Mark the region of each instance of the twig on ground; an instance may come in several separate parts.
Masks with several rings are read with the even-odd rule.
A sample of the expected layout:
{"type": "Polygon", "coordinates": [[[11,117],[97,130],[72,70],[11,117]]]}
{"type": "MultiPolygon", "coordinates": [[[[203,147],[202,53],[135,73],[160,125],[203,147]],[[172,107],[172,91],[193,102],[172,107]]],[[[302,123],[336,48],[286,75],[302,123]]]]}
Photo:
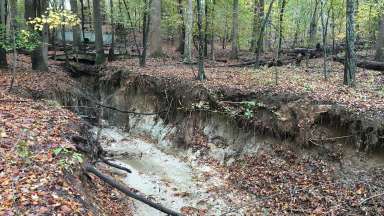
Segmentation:
{"type": "Polygon", "coordinates": [[[366,202],[377,197],[384,196],[384,193],[380,193],[375,195],[374,195],[363,200],[359,203],[361,205],[366,202]]]}

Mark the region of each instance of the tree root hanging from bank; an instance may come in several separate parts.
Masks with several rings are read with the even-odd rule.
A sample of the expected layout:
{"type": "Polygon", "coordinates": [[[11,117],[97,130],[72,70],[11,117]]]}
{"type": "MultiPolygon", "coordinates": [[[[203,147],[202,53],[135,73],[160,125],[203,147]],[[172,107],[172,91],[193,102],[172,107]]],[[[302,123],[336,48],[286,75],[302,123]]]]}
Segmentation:
{"type": "Polygon", "coordinates": [[[93,166],[90,164],[86,164],[84,167],[85,171],[86,171],[95,175],[100,178],[100,179],[106,183],[122,192],[126,195],[130,197],[140,201],[162,212],[172,216],[182,216],[182,214],[178,213],[159,204],[153,202],[144,197],[132,192],[128,188],[121,184],[117,182],[111,177],[103,174],[93,166]]]}

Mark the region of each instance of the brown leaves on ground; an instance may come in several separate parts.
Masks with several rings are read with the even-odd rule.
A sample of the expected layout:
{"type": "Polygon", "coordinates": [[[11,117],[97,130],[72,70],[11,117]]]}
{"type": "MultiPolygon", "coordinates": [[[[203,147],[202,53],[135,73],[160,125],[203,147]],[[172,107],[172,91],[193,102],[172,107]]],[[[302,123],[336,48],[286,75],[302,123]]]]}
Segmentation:
{"type": "Polygon", "coordinates": [[[64,179],[64,174],[59,164],[59,158],[53,156],[53,149],[60,146],[61,148],[73,149],[73,145],[67,138],[71,134],[76,134],[76,127],[71,127],[78,123],[77,117],[72,113],[66,110],[59,108],[51,107],[44,103],[8,95],[3,89],[0,93],[0,127],[2,131],[2,135],[0,139],[0,213],[2,215],[16,215],[20,214],[27,215],[35,214],[39,215],[44,214],[60,213],[64,214],[86,214],[85,210],[79,202],[78,198],[80,195],[64,179]]]}
{"type": "Polygon", "coordinates": [[[232,183],[254,195],[255,199],[254,206],[246,206],[242,207],[249,210],[250,215],[255,214],[263,214],[266,212],[273,215],[374,215],[384,215],[384,196],[364,201],[368,198],[384,191],[383,179],[384,169],[375,169],[364,171],[357,171],[343,172],[335,167],[335,164],[328,162],[309,156],[301,156],[281,147],[279,147],[271,152],[263,152],[256,156],[247,156],[231,165],[227,171],[230,173],[229,179],[232,183]]]}
{"type": "MultiPolygon", "coordinates": [[[[94,180],[92,192],[87,194],[97,196],[98,202],[87,204],[91,198],[84,194],[84,188],[76,186],[67,179],[75,179],[79,181],[78,171],[81,165],[79,161],[68,169],[63,167],[64,157],[55,155],[53,150],[59,148],[74,150],[70,137],[78,134],[80,122],[79,118],[73,113],[50,101],[37,101],[12,95],[8,91],[11,75],[10,71],[3,69],[0,74],[0,203],[0,215],[94,215],[92,209],[97,206],[97,213],[112,215],[131,215],[130,210],[112,197],[111,188],[103,184],[99,180],[94,180]]],[[[46,73],[30,71],[30,64],[22,62],[19,66],[16,75],[15,90],[25,89],[32,92],[40,92],[47,95],[55,88],[67,88],[72,81],[70,77],[58,67],[50,66],[51,71],[46,73]]]]}

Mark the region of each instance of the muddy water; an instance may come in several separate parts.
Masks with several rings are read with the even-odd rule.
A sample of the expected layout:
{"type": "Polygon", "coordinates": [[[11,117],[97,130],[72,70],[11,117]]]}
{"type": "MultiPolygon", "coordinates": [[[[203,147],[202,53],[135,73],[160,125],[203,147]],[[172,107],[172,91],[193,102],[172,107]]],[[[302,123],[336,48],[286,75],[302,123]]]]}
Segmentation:
{"type": "MultiPolygon", "coordinates": [[[[221,215],[231,213],[227,215],[242,215],[242,206],[248,206],[252,204],[252,200],[250,196],[239,191],[227,183],[224,176],[213,167],[206,164],[199,163],[191,152],[187,152],[178,153],[179,156],[175,156],[172,152],[166,153],[158,149],[155,144],[142,138],[133,138],[127,134],[116,128],[106,128],[101,131],[104,149],[111,153],[123,155],[118,162],[122,165],[132,170],[132,173],[127,175],[124,180],[127,185],[138,190],[143,194],[161,204],[178,212],[183,207],[191,207],[201,209],[206,209],[209,215],[221,215]],[[186,157],[179,157],[183,155],[186,157]]],[[[135,201],[136,215],[143,216],[161,215],[158,211],[140,202],[135,201]]]]}

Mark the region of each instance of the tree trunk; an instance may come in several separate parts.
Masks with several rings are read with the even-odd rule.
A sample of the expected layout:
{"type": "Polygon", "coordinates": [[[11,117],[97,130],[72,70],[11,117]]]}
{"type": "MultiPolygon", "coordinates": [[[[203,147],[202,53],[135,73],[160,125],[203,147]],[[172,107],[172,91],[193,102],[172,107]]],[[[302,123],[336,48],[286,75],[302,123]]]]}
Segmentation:
{"type": "Polygon", "coordinates": [[[95,63],[98,65],[102,64],[105,62],[104,47],[103,43],[102,24],[102,19],[101,14],[100,1],[98,0],[93,0],[93,16],[94,22],[95,36],[96,56],[95,63]]]}
{"type": "Polygon", "coordinates": [[[84,7],[84,0],[80,0],[81,10],[81,26],[83,41],[85,41],[85,22],[84,24],[85,20],[84,7]]]}
{"type": "Polygon", "coordinates": [[[89,26],[89,28],[92,28],[93,24],[92,26],[93,23],[92,20],[92,16],[91,7],[90,0],[87,0],[88,12],[89,16],[88,14],[89,26]]]}
{"type": "Polygon", "coordinates": [[[161,35],[161,0],[152,0],[151,6],[150,27],[150,35],[149,33],[150,41],[150,47],[149,45],[150,51],[150,55],[154,57],[158,57],[162,55],[162,49],[161,42],[162,44],[161,35]]]}
{"type": "MultiPolygon", "coordinates": [[[[265,0],[259,0],[259,4],[258,8],[259,18],[258,17],[259,22],[258,26],[259,28],[257,36],[259,36],[261,27],[262,27],[262,23],[265,18],[264,8],[265,6],[265,0]]],[[[256,47],[255,52],[256,50],[256,49],[260,49],[260,52],[263,52],[264,48],[264,38],[261,38],[261,46],[258,48],[257,46],[257,42],[258,38],[257,37],[256,43],[256,47]]]]}
{"type": "MultiPolygon", "coordinates": [[[[6,23],[6,19],[7,15],[6,12],[6,1],[1,1],[0,4],[0,25],[3,25],[5,28],[6,23]]],[[[0,48],[0,67],[6,67],[7,65],[6,49],[0,48]]],[[[6,38],[1,38],[0,39],[0,40],[4,40],[6,38]]],[[[2,29],[5,31],[6,31],[6,28],[2,29]]],[[[5,33],[4,36],[5,37],[6,33],[7,32],[3,32],[5,33]]]]}
{"type": "Polygon", "coordinates": [[[331,24],[332,32],[332,55],[335,55],[336,53],[336,36],[335,29],[336,25],[335,14],[334,1],[332,0],[331,5],[332,5],[331,10],[332,8],[332,26],[331,24]]]}
{"type": "Polygon", "coordinates": [[[147,48],[149,32],[150,19],[150,15],[149,10],[151,7],[152,1],[150,0],[144,0],[145,8],[143,16],[143,31],[142,29],[143,34],[142,41],[143,45],[143,49],[141,53],[140,64],[141,67],[144,67],[146,64],[147,48]]]}
{"type": "MultiPolygon", "coordinates": [[[[66,42],[65,25],[62,25],[61,27],[62,45],[64,50],[65,58],[65,64],[68,65],[69,63],[68,51],[67,50],[66,42]]],[[[65,4],[64,0],[61,0],[61,7],[64,11],[65,5],[65,4]]]]}
{"type": "Polygon", "coordinates": [[[267,23],[269,19],[272,9],[273,4],[275,0],[271,0],[268,10],[267,14],[264,19],[259,33],[257,44],[256,55],[256,59],[255,68],[257,68],[259,67],[259,63],[261,51],[263,41],[264,33],[266,26],[267,23]]]}
{"type": "Polygon", "coordinates": [[[380,20],[379,23],[379,31],[376,44],[376,49],[375,60],[380,61],[384,61],[384,15],[382,15],[380,20]]]}
{"type": "Polygon", "coordinates": [[[321,0],[315,0],[315,5],[311,20],[310,24],[309,35],[309,47],[312,47],[316,46],[316,36],[317,32],[318,14],[318,9],[319,1],[321,0]]]}
{"type": "Polygon", "coordinates": [[[282,6],[280,6],[279,23],[279,34],[278,49],[278,53],[277,60],[279,61],[281,57],[282,46],[283,30],[283,23],[284,13],[286,2],[286,0],[281,0],[280,5],[282,6]]]}
{"type": "Polygon", "coordinates": [[[185,38],[185,26],[184,19],[183,6],[183,2],[182,0],[178,0],[178,4],[177,7],[179,16],[181,20],[180,24],[178,28],[179,34],[178,38],[178,42],[177,51],[181,53],[182,55],[184,54],[185,38]]]}
{"type": "MultiPolygon", "coordinates": [[[[33,51],[32,52],[31,56],[32,68],[33,70],[48,71],[48,31],[46,25],[40,33],[41,40],[41,44],[33,51]]],[[[47,7],[47,2],[44,0],[25,0],[25,8],[30,8],[30,10],[25,10],[25,19],[28,20],[31,18],[40,17],[44,12],[47,7]]]]}
{"type": "MultiPolygon", "coordinates": [[[[325,10],[326,0],[320,0],[321,2],[321,18],[322,32],[322,36],[323,54],[323,69],[324,79],[327,80],[328,71],[327,68],[327,39],[328,29],[329,13],[329,9],[327,13],[327,17],[325,20],[325,10]]],[[[332,5],[331,6],[332,8],[332,5]]]]}
{"type": "Polygon", "coordinates": [[[193,21],[193,4],[192,0],[188,0],[188,5],[186,9],[186,13],[184,24],[185,22],[185,35],[184,58],[184,62],[186,63],[190,63],[192,60],[192,47],[193,21]]]}
{"type": "Polygon", "coordinates": [[[254,0],[253,20],[252,31],[252,35],[251,42],[250,51],[254,51],[256,48],[256,43],[257,39],[256,39],[259,27],[258,28],[258,24],[261,22],[259,21],[258,8],[259,4],[257,3],[259,2],[258,0],[254,0]]]}
{"type": "MultiPolygon", "coordinates": [[[[222,48],[223,50],[226,49],[227,38],[228,24],[228,20],[227,16],[225,16],[224,31],[222,42],[222,48]]],[[[226,6],[225,8],[225,13],[226,11],[226,6]]]]}
{"type": "Polygon", "coordinates": [[[209,21],[208,16],[209,16],[208,5],[208,1],[205,1],[205,22],[204,39],[204,56],[207,57],[208,55],[208,34],[209,24],[208,19],[209,21]]]}
{"type": "Polygon", "coordinates": [[[111,37],[111,42],[109,51],[108,58],[109,61],[113,61],[115,58],[115,53],[114,49],[115,45],[115,30],[114,17],[113,12],[114,14],[113,5],[113,0],[109,0],[110,12],[111,29],[112,39],[111,37]]]}
{"type": "MultiPolygon", "coordinates": [[[[76,54],[79,52],[80,45],[81,41],[80,30],[80,26],[76,25],[77,26],[72,27],[73,35],[73,47],[76,54]]],[[[71,10],[74,14],[78,15],[78,9],[77,0],[70,0],[71,8],[71,10]]]]}
{"type": "Polygon", "coordinates": [[[203,13],[202,9],[201,0],[195,0],[197,1],[197,5],[198,23],[198,39],[199,43],[198,50],[199,55],[198,62],[198,80],[202,81],[206,79],[204,68],[204,55],[203,51],[204,41],[202,29],[203,28],[202,23],[203,22],[202,17],[202,13],[203,13]]]}
{"type": "Polygon", "coordinates": [[[344,83],[345,85],[354,86],[355,84],[356,63],[355,44],[355,20],[354,15],[355,15],[354,11],[355,7],[355,0],[346,0],[346,49],[345,60],[344,79],[344,83]]]}
{"type": "Polygon", "coordinates": [[[216,1],[214,0],[213,0],[211,16],[211,41],[210,39],[211,45],[211,60],[215,60],[214,44],[215,38],[214,26],[215,10],[216,1]]]}
{"type": "Polygon", "coordinates": [[[10,4],[10,9],[9,20],[10,30],[9,30],[12,36],[13,49],[13,53],[12,72],[12,76],[11,83],[9,89],[9,91],[11,91],[13,87],[15,79],[16,74],[17,58],[16,38],[16,32],[17,24],[16,20],[17,12],[17,1],[11,1],[10,4]]]}
{"type": "Polygon", "coordinates": [[[233,0],[233,4],[232,19],[232,33],[231,37],[232,41],[231,54],[231,58],[234,59],[238,59],[238,34],[239,22],[238,18],[239,10],[239,0],[233,0]]]}

